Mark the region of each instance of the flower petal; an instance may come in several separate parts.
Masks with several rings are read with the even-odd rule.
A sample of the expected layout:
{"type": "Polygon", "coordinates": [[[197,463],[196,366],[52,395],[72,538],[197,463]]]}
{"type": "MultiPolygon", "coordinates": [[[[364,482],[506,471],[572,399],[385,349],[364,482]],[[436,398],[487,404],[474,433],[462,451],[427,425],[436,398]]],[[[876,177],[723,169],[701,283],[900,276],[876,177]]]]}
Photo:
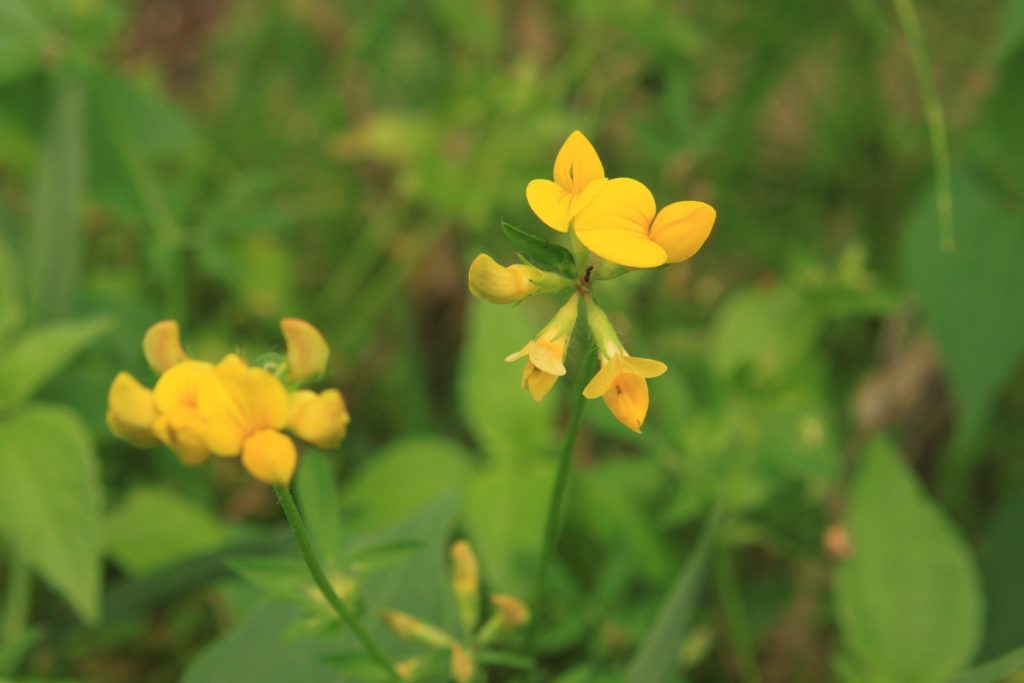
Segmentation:
{"type": "Polygon", "coordinates": [[[562,376],[566,375],[566,369],[562,361],[565,343],[530,341],[528,345],[528,353],[530,361],[537,368],[546,373],[557,376],[562,376]]]}
{"type": "Polygon", "coordinates": [[[157,374],[161,374],[177,364],[187,359],[187,355],[183,349],[180,340],[180,330],[178,322],[174,320],[165,320],[156,323],[148,328],[143,338],[143,351],[148,364],[157,374]]]}
{"type": "Polygon", "coordinates": [[[325,373],[329,356],[329,346],[320,331],[307,321],[295,318],[283,318],[279,324],[286,344],[289,377],[290,382],[305,382],[319,378],[325,373]]]}
{"type": "Polygon", "coordinates": [[[650,226],[655,217],[656,211],[655,200],[649,189],[640,182],[630,178],[615,178],[604,183],[602,189],[576,217],[574,224],[577,233],[581,240],[587,231],[604,231],[609,230],[635,232],[647,237],[650,226]]]}
{"type": "Polygon", "coordinates": [[[620,230],[589,230],[577,232],[578,238],[589,250],[608,261],[632,268],[654,268],[666,263],[667,254],[663,248],[643,234],[634,231],[620,230]]]}
{"type": "Polygon", "coordinates": [[[337,448],[347,433],[347,427],[350,422],[350,417],[343,397],[337,389],[327,389],[319,394],[305,389],[291,395],[291,409],[288,428],[302,440],[321,448],[337,448]]]}
{"type": "Polygon", "coordinates": [[[250,474],[257,479],[269,484],[289,485],[295,470],[297,461],[297,452],[293,441],[281,432],[271,429],[264,429],[251,434],[244,442],[241,456],[243,465],[250,474]]]}
{"type": "Polygon", "coordinates": [[[122,371],[117,374],[110,387],[108,394],[108,410],[106,416],[107,423],[112,433],[138,447],[147,447],[155,445],[157,441],[152,432],[152,426],[157,414],[152,392],[140,383],[129,373],[122,371]]]}
{"type": "Polygon", "coordinates": [[[590,399],[595,399],[605,394],[612,386],[620,372],[620,367],[619,360],[620,356],[616,355],[602,365],[602,367],[583,390],[584,397],[590,399]]]}
{"type": "Polygon", "coordinates": [[[623,373],[617,377],[613,385],[603,396],[604,401],[611,412],[622,424],[635,432],[640,433],[641,427],[646,417],[649,405],[649,394],[646,380],[632,373],[623,373]]]}
{"type": "Polygon", "coordinates": [[[567,232],[573,206],[573,194],[553,181],[541,179],[536,179],[527,184],[526,196],[529,206],[540,220],[553,229],[560,232],[567,232]]]}
{"type": "Polygon", "coordinates": [[[604,169],[596,150],[582,132],[576,130],[571,133],[563,144],[558,153],[554,164],[553,175],[554,179],[558,185],[574,194],[580,194],[591,182],[605,177],[604,169]]]}
{"type": "Polygon", "coordinates": [[[677,263],[690,258],[700,249],[710,234],[716,218],[716,210],[707,203],[696,201],[683,201],[668,205],[659,212],[650,229],[650,237],[665,249],[668,263],[677,263]]]}
{"type": "Polygon", "coordinates": [[[649,379],[660,376],[666,372],[668,368],[666,364],[660,361],[652,359],[640,358],[629,356],[625,356],[621,358],[622,372],[631,373],[640,377],[649,379]]]}

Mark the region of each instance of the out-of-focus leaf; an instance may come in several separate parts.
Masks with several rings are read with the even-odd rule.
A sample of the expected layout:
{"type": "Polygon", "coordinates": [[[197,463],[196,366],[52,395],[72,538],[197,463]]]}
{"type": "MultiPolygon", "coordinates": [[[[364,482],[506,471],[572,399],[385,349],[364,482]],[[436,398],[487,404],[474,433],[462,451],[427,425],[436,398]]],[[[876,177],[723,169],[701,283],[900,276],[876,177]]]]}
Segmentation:
{"type": "Polygon", "coordinates": [[[570,251],[564,247],[548,240],[536,236],[506,222],[502,222],[502,228],[506,236],[517,250],[521,256],[534,265],[543,269],[553,269],[569,278],[574,278],[576,274],[575,261],[570,251]]]}
{"type": "Polygon", "coordinates": [[[936,239],[934,201],[925,200],[909,225],[903,252],[903,260],[910,284],[923,309],[929,326],[936,338],[951,379],[954,396],[959,409],[957,423],[960,443],[966,446],[974,440],[982,426],[994,397],[1024,354],[1024,316],[1020,315],[1019,302],[1024,299],[1024,270],[1020,266],[1024,247],[1021,211],[1012,212],[971,175],[962,172],[954,175],[953,183],[957,245],[953,253],[942,252],[936,239]]]}
{"type": "Polygon", "coordinates": [[[102,497],[98,465],[89,432],[74,414],[62,408],[34,406],[0,420],[0,533],[20,556],[27,562],[59,593],[65,598],[85,621],[94,622],[99,617],[100,583],[100,520],[102,497]]]}
{"type": "Polygon", "coordinates": [[[409,437],[394,442],[376,454],[343,490],[343,502],[346,509],[351,511],[352,524],[362,531],[371,530],[378,531],[406,519],[419,510],[447,493],[460,491],[471,469],[469,457],[464,448],[456,442],[440,437],[409,437]]]}
{"type": "Polygon", "coordinates": [[[324,564],[329,567],[337,566],[338,549],[341,542],[341,504],[333,472],[325,454],[311,449],[304,454],[296,476],[295,490],[299,506],[314,544],[324,564]]]}
{"type": "Polygon", "coordinates": [[[983,604],[978,573],[969,550],[955,529],[922,490],[896,451],[885,441],[876,441],[867,450],[854,483],[849,503],[848,524],[853,552],[836,573],[834,591],[837,613],[843,645],[856,669],[869,680],[913,681],[917,683],[943,683],[969,663],[981,640],[983,604]]]}
{"type": "Polygon", "coordinates": [[[9,407],[27,399],[63,369],[76,355],[89,346],[110,328],[111,322],[108,318],[100,317],[82,321],[53,323],[35,328],[23,335],[0,356],[0,409],[9,407]]]}
{"type": "Polygon", "coordinates": [[[108,517],[106,535],[108,550],[115,561],[132,575],[142,575],[189,557],[213,551],[224,544],[227,534],[222,524],[198,504],[167,489],[152,487],[140,487],[133,490],[108,517]]]}
{"type": "Polygon", "coordinates": [[[626,683],[643,683],[672,680],[673,674],[679,667],[679,656],[686,634],[692,623],[698,606],[721,517],[721,511],[715,511],[707,521],[692,551],[661,608],[657,618],[650,631],[644,638],[626,670],[626,683]]]}
{"type": "Polygon", "coordinates": [[[997,658],[974,667],[952,678],[948,683],[998,683],[1007,679],[1013,674],[1024,672],[1024,647],[1020,647],[997,658]]]}
{"type": "Polygon", "coordinates": [[[85,106],[86,92],[82,85],[73,79],[58,79],[53,81],[49,118],[35,185],[32,210],[32,223],[27,246],[28,309],[34,320],[68,314],[76,294],[81,245],[83,199],[85,188],[85,106]]]}
{"type": "Polygon", "coordinates": [[[45,29],[30,7],[32,3],[21,0],[4,0],[0,5],[0,82],[19,77],[38,66],[42,58],[45,33],[45,29]]]}
{"type": "Polygon", "coordinates": [[[1019,487],[1010,483],[1005,488],[1005,492],[996,506],[985,530],[980,552],[980,563],[988,601],[986,618],[985,643],[979,657],[987,659],[1003,653],[1024,643],[1024,582],[1020,581],[1024,573],[1024,546],[1021,542],[1021,531],[1024,527],[1024,500],[1019,493],[1019,487]]]}
{"type": "Polygon", "coordinates": [[[542,402],[535,402],[526,390],[520,390],[522,371],[520,363],[505,363],[504,357],[525,345],[539,331],[527,319],[525,306],[509,307],[473,300],[470,306],[467,336],[462,355],[458,380],[460,410],[466,425],[488,455],[502,462],[513,463],[536,458],[547,453],[552,446],[554,409],[557,403],[557,388],[542,402]]]}
{"type": "Polygon", "coordinates": [[[1004,59],[1019,48],[1024,40],[1024,0],[1005,0],[1002,20],[1000,24],[1001,28],[997,43],[996,52],[997,58],[1004,59]]]}
{"type": "Polygon", "coordinates": [[[23,314],[22,303],[20,297],[18,275],[13,255],[5,242],[0,238],[0,349],[3,348],[7,335],[21,323],[23,314]]]}

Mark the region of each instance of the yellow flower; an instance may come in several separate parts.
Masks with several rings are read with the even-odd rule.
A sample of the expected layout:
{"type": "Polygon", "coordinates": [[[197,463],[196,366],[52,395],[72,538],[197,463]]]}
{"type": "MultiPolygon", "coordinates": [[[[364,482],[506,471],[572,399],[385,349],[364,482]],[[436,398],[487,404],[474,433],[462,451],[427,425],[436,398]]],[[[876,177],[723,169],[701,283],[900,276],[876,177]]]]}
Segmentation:
{"type": "Polygon", "coordinates": [[[506,362],[513,362],[525,356],[527,360],[522,377],[522,388],[528,389],[535,401],[540,401],[549,393],[558,378],[566,374],[564,361],[577,316],[578,302],[578,294],[574,293],[569,300],[540,332],[535,339],[530,341],[521,350],[506,357],[506,362]]]}
{"type": "Polygon", "coordinates": [[[180,329],[176,320],[163,320],[149,327],[144,336],[143,343],[144,354],[148,364],[157,374],[162,374],[175,365],[187,360],[187,355],[182,347],[180,340],[180,329]]]}
{"type": "Polygon", "coordinates": [[[710,234],[716,217],[716,210],[705,202],[685,201],[670,204],[657,213],[655,201],[649,189],[638,181],[628,178],[615,178],[604,183],[600,191],[576,217],[574,224],[577,237],[586,247],[599,256],[615,263],[634,268],[651,268],[667,263],[681,262],[693,256],[702,246],[710,234]]]}
{"type": "Polygon", "coordinates": [[[241,455],[243,466],[256,478],[267,483],[289,485],[296,466],[297,454],[293,441],[281,432],[289,418],[289,398],[285,387],[275,376],[263,369],[250,367],[237,355],[231,354],[224,358],[214,369],[209,380],[199,384],[198,412],[206,421],[206,444],[213,453],[225,457],[241,455]]]}
{"type": "Polygon", "coordinates": [[[328,389],[318,394],[309,390],[301,390],[291,394],[288,428],[301,439],[320,448],[337,448],[345,436],[350,419],[344,399],[338,389],[328,389]]]}
{"type": "Polygon", "coordinates": [[[479,254],[469,268],[469,288],[471,293],[478,298],[499,304],[515,303],[536,294],[557,291],[573,285],[572,281],[559,275],[541,270],[529,264],[515,264],[507,267],[502,266],[487,254],[479,254]]]}
{"type": "Polygon", "coordinates": [[[582,394],[589,399],[602,398],[613,415],[625,426],[638,433],[646,417],[649,405],[649,395],[646,380],[665,374],[668,366],[657,360],[631,357],[625,350],[604,312],[589,297],[586,301],[587,318],[598,352],[602,367],[584,389],[582,394]]]}
{"type": "Polygon", "coordinates": [[[606,181],[604,168],[594,148],[586,137],[578,130],[570,134],[556,156],[553,172],[554,180],[534,179],[527,185],[526,192],[527,201],[538,218],[550,227],[560,232],[567,232],[570,222],[595,196],[606,181]]]}
{"type": "Polygon", "coordinates": [[[475,629],[479,616],[480,588],[478,560],[471,546],[467,541],[461,539],[455,541],[450,548],[450,553],[452,562],[451,577],[452,588],[458,604],[463,633],[468,635],[475,629]]]}
{"type": "Polygon", "coordinates": [[[321,333],[311,324],[303,320],[295,318],[283,318],[279,324],[286,343],[288,378],[290,382],[300,384],[321,377],[325,372],[329,355],[329,346],[321,333]]]}
{"type": "Polygon", "coordinates": [[[461,646],[457,643],[453,643],[451,648],[450,669],[450,674],[455,683],[469,683],[474,676],[476,667],[471,655],[461,646]]]}
{"type": "Polygon", "coordinates": [[[201,464],[209,458],[209,452],[205,439],[205,421],[198,411],[197,406],[200,385],[209,380],[214,367],[205,361],[185,360],[168,369],[158,380],[153,392],[158,415],[153,424],[153,434],[177,455],[183,464],[192,466],[201,464]]]}
{"type": "Polygon", "coordinates": [[[503,623],[503,627],[508,630],[513,630],[519,628],[529,622],[531,616],[530,611],[526,604],[520,599],[514,596],[506,594],[492,594],[491,599],[492,604],[497,608],[502,617],[503,623]]]}
{"type": "Polygon", "coordinates": [[[106,415],[106,421],[112,433],[138,447],[156,446],[157,440],[152,431],[153,424],[157,416],[156,407],[152,392],[140,383],[129,373],[123,371],[118,373],[112,383],[108,393],[108,409],[106,415]]]}

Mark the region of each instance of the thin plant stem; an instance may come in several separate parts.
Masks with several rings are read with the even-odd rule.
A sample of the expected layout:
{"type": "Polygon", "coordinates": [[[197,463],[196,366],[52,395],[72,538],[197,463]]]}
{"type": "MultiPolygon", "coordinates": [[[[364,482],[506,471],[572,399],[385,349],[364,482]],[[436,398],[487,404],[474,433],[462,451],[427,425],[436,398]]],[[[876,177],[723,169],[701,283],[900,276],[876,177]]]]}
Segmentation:
{"type": "Polygon", "coordinates": [[[567,428],[556,476],[549,502],[541,552],[535,583],[532,604],[533,619],[530,625],[527,636],[527,646],[532,652],[536,631],[536,626],[542,607],[547,570],[552,558],[557,543],[563,505],[568,485],[573,451],[586,399],[581,392],[593,372],[596,361],[596,350],[592,345],[581,369],[581,376],[575,391],[574,401],[567,428]]]}
{"type": "Polygon", "coordinates": [[[387,673],[389,680],[398,681],[398,677],[386,656],[372,638],[353,616],[333,588],[314,549],[305,524],[288,487],[281,485],[274,485],[274,489],[312,578],[320,591],[342,621],[361,642],[368,656],[387,673]]]}
{"type": "Polygon", "coordinates": [[[911,58],[924,109],[935,168],[936,184],[936,196],[941,250],[951,253],[955,248],[950,150],[944,112],[934,84],[934,76],[924,39],[920,21],[913,0],[894,0],[895,9],[911,52],[911,58]]]}

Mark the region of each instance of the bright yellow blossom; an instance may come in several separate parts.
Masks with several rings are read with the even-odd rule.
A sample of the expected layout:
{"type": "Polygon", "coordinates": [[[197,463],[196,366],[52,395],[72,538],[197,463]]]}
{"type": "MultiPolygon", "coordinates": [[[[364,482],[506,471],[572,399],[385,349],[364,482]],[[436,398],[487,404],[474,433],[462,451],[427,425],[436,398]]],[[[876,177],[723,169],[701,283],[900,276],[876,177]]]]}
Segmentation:
{"type": "Polygon", "coordinates": [[[325,373],[329,354],[329,346],[321,333],[311,324],[303,320],[295,318],[283,318],[279,324],[286,343],[286,349],[288,380],[293,383],[302,383],[320,378],[325,373]]]}
{"type": "Polygon", "coordinates": [[[657,360],[631,357],[625,350],[614,331],[606,315],[589,297],[586,302],[587,318],[598,352],[602,367],[583,390],[584,397],[591,399],[601,397],[614,416],[625,426],[638,433],[646,417],[649,405],[649,395],[646,380],[665,374],[668,366],[657,360]]]}
{"type": "Polygon", "coordinates": [[[152,392],[140,383],[129,373],[122,371],[117,374],[108,392],[108,409],[106,415],[106,421],[112,433],[138,447],[147,447],[156,445],[157,441],[152,432],[152,426],[157,414],[152,392]]]}
{"type": "Polygon", "coordinates": [[[469,289],[474,296],[494,303],[503,304],[514,303],[537,294],[557,291],[572,285],[572,281],[559,275],[541,270],[529,264],[516,264],[506,267],[499,264],[487,254],[480,254],[474,259],[469,271],[469,289]]]}
{"type": "Polygon", "coordinates": [[[571,133],[557,154],[553,171],[554,180],[534,179],[527,185],[526,192],[527,201],[538,218],[550,227],[560,232],[567,232],[570,222],[594,197],[606,181],[604,169],[596,150],[585,136],[578,130],[571,133]]]}
{"type": "Polygon", "coordinates": [[[145,357],[149,366],[158,374],[162,374],[175,365],[186,360],[187,356],[180,342],[180,330],[178,322],[174,320],[165,320],[154,324],[148,328],[143,340],[143,348],[145,357]]]}
{"type": "Polygon", "coordinates": [[[291,394],[288,424],[288,429],[301,439],[320,448],[328,449],[337,448],[345,436],[351,419],[343,397],[337,389],[328,389],[318,394],[309,390],[300,390],[291,394]]]}
{"type": "Polygon", "coordinates": [[[716,210],[705,202],[685,201],[670,204],[657,213],[654,198],[649,189],[638,181],[628,178],[615,178],[604,183],[600,191],[576,217],[574,224],[577,237],[586,247],[599,256],[615,263],[634,268],[652,268],[667,263],[677,263],[690,258],[700,249],[710,234],[716,217],[716,210]]]}
{"type": "Polygon", "coordinates": [[[521,350],[506,357],[506,362],[513,362],[525,356],[527,360],[522,377],[522,388],[528,389],[534,400],[540,401],[550,392],[558,378],[566,374],[564,361],[577,317],[579,295],[574,293],[568,301],[540,332],[535,339],[528,342],[521,350]]]}
{"type": "Polygon", "coordinates": [[[176,454],[183,464],[192,466],[201,464],[209,458],[209,452],[205,440],[205,422],[197,409],[198,396],[201,384],[209,380],[214,367],[205,361],[185,360],[168,369],[159,379],[153,391],[155,403],[159,414],[153,422],[153,434],[176,454]]]}

